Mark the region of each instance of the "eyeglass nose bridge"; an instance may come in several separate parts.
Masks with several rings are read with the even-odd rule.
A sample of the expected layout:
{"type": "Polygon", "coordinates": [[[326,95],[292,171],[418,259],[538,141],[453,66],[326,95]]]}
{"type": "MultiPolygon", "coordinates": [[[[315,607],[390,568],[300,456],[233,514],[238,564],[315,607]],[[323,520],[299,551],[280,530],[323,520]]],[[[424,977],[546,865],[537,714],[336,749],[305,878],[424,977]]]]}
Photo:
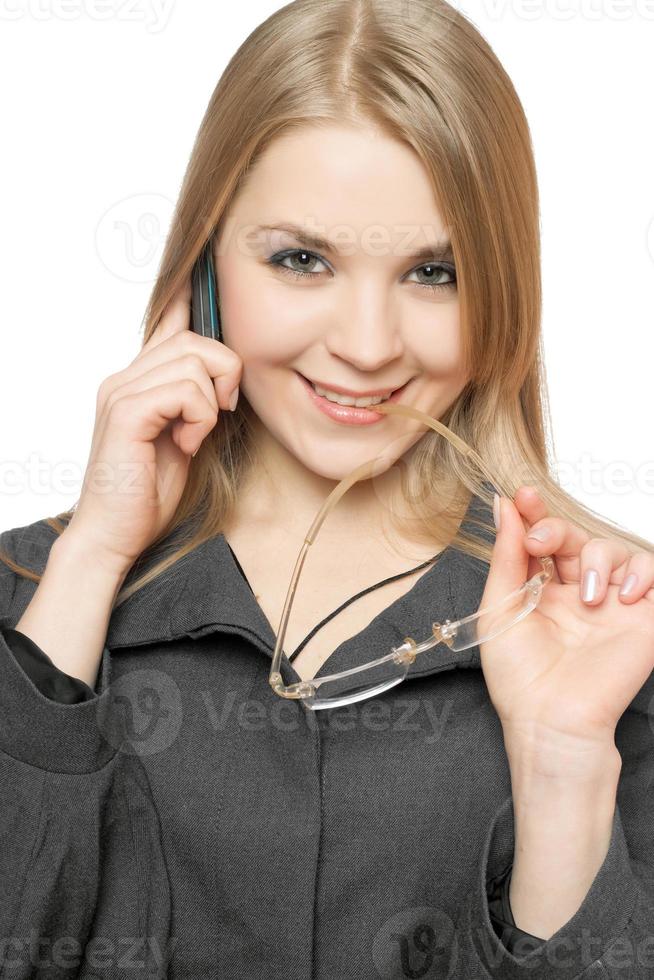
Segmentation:
{"type": "Polygon", "coordinates": [[[451,648],[454,640],[457,634],[457,627],[452,625],[449,618],[443,624],[437,623],[432,623],[432,632],[434,640],[429,640],[418,645],[412,637],[405,637],[402,645],[394,650],[394,662],[401,664],[405,663],[410,664],[414,662],[418,653],[430,648],[442,642],[451,648]]]}

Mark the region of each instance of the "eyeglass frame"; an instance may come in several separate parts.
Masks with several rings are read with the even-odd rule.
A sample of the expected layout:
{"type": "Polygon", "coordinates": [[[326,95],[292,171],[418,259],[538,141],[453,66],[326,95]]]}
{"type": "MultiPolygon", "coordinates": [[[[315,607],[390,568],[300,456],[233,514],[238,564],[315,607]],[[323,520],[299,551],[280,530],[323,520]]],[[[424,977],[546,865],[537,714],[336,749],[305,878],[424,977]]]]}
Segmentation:
{"type": "MultiPolygon", "coordinates": [[[[531,593],[531,605],[527,612],[531,612],[539,602],[545,585],[553,577],[554,565],[552,556],[539,557],[542,569],[498,602],[486,607],[481,607],[474,613],[458,620],[432,624],[432,636],[419,643],[411,637],[405,637],[402,644],[384,656],[343,671],[286,685],[280,673],[283,643],[300,573],[309,549],[327,516],[350,487],[360,480],[372,476],[372,468],[382,458],[378,456],[358,466],[342,479],[326,498],[305,537],[292,574],[283,609],[270,668],[269,683],[276,694],[286,699],[300,699],[313,698],[321,684],[349,676],[390,661],[408,666],[415,661],[417,655],[442,643],[450,647],[458,629],[481,617],[498,610],[504,605],[526,593],[531,593]]],[[[396,414],[414,418],[441,434],[464,454],[472,457],[481,472],[487,477],[494,489],[498,489],[497,482],[474,449],[442,423],[416,408],[398,403],[383,402],[374,406],[374,411],[383,414],[396,414]]],[[[525,616],[522,610],[518,618],[493,635],[506,632],[525,616]]],[[[476,641],[459,648],[464,650],[477,645],[476,641]]],[[[406,679],[406,674],[393,683],[400,683],[406,679]]]]}

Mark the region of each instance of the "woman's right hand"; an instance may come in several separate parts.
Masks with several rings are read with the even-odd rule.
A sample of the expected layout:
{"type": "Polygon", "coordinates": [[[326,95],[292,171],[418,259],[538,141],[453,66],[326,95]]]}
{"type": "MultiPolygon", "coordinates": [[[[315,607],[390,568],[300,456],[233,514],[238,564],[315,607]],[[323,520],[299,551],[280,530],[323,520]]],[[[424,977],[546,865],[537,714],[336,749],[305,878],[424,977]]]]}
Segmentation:
{"type": "Polygon", "coordinates": [[[106,567],[124,576],[137,558],[168,524],[179,502],[187,479],[190,459],[217,421],[220,409],[229,410],[230,395],[237,391],[242,372],[242,359],[222,343],[190,330],[191,279],[170,302],[153,334],[127,368],[107,377],[100,385],[96,401],[96,417],[89,459],[78,504],[65,534],[74,534],[106,567]]]}

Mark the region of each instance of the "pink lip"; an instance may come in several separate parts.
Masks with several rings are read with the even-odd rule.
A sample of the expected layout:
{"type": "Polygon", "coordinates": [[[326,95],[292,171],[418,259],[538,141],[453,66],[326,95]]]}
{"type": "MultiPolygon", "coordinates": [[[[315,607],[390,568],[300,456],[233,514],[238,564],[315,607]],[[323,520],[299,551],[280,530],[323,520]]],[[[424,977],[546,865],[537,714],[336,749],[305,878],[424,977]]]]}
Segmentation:
{"type": "MultiPolygon", "coordinates": [[[[339,405],[317,394],[310,383],[297,371],[298,378],[316,406],[325,414],[336,421],[352,425],[367,425],[376,423],[384,419],[384,414],[376,412],[373,409],[339,405]]],[[[396,390],[387,401],[393,402],[399,400],[410,382],[407,382],[404,386],[396,390]]]]}

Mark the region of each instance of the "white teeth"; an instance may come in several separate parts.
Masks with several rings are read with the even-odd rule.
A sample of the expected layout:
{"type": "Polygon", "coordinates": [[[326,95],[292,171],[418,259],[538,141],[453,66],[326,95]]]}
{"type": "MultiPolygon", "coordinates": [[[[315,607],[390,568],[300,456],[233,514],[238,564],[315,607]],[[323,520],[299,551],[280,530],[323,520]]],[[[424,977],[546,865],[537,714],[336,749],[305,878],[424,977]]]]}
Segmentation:
{"type": "Polygon", "coordinates": [[[317,393],[331,401],[343,405],[357,407],[365,407],[378,404],[387,399],[390,395],[385,397],[377,396],[375,397],[371,396],[358,398],[337,394],[314,384],[311,385],[317,393]]]}

